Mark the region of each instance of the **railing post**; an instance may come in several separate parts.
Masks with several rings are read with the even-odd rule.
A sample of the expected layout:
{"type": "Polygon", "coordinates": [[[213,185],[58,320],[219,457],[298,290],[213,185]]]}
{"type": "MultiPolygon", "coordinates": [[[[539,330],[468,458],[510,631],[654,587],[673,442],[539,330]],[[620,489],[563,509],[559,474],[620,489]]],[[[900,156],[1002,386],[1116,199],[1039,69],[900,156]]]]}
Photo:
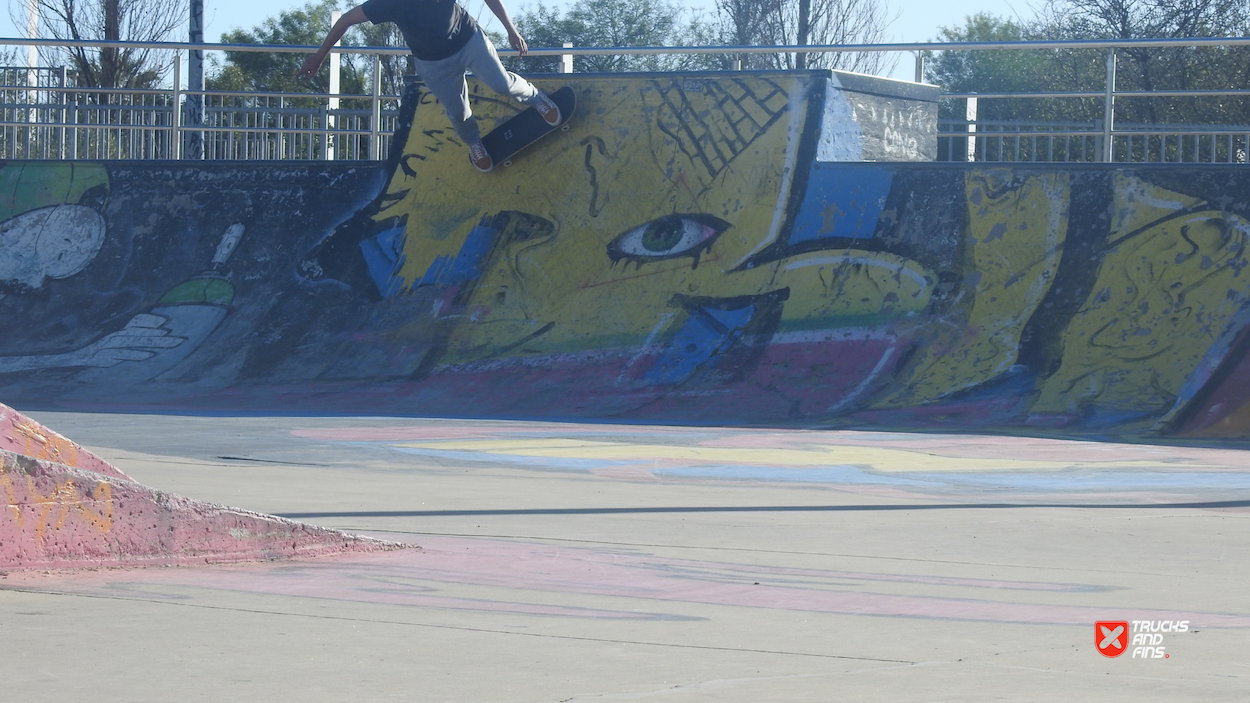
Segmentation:
{"type": "MultiPolygon", "coordinates": [[[[337,119],[331,113],[339,109],[339,100],[336,96],[340,92],[341,54],[333,51],[329,57],[329,91],[333,97],[328,98],[324,120],[324,126],[326,130],[323,141],[324,151],[323,155],[325,160],[336,160],[336,138],[334,131],[337,126],[337,119]]],[[[331,11],[330,20],[331,28],[337,23],[341,16],[340,10],[331,11]]],[[[336,45],[341,44],[341,39],[336,45]]]]}
{"type": "MultiPolygon", "coordinates": [[[[27,93],[27,102],[33,105],[37,103],[38,73],[38,53],[37,46],[27,46],[27,86],[32,89],[27,93]]],[[[37,0],[27,0],[27,38],[36,39],[38,35],[38,10],[39,6],[37,0]]],[[[28,114],[28,121],[33,123],[37,121],[37,115],[33,107],[28,114]]]]}
{"type": "Polygon", "coordinates": [[[380,136],[381,105],[380,107],[382,74],[381,67],[381,54],[375,53],[373,57],[373,76],[371,118],[371,132],[369,154],[371,160],[381,159],[380,136]]]}
{"type": "Polygon", "coordinates": [[[69,137],[69,159],[73,160],[78,158],[78,153],[77,149],[78,141],[78,101],[76,95],[74,100],[69,103],[69,118],[70,122],[69,137]]]}
{"type": "Polygon", "coordinates": [[[1112,161],[1114,156],[1112,139],[1114,131],[1114,101],[1116,66],[1116,53],[1114,48],[1108,51],[1106,61],[1106,71],[1103,120],[1103,141],[1101,153],[1101,160],[1108,163],[1112,161]]]}
{"type": "MultiPolygon", "coordinates": [[[[570,74],[574,72],[573,67],[573,54],[561,54],[561,73],[570,74]]],[[[573,48],[573,43],[571,42],[563,42],[563,48],[573,48]]]]}
{"type": "Polygon", "coordinates": [[[278,110],[276,114],[276,141],[273,159],[280,160],[287,158],[286,148],[288,143],[287,132],[287,125],[285,111],[285,97],[280,96],[278,99],[278,110]]]}
{"type": "Polygon", "coordinates": [[[967,161],[971,162],[975,161],[976,145],[976,139],[978,111],[978,99],[975,97],[966,98],[966,110],[965,117],[967,124],[967,161]]]}
{"type": "Polygon", "coordinates": [[[179,50],[174,52],[174,64],[171,121],[171,146],[174,160],[182,159],[181,129],[181,56],[179,50]]]}
{"type": "Polygon", "coordinates": [[[60,89],[58,102],[61,106],[59,112],[58,145],[58,158],[64,160],[66,151],[65,138],[66,140],[66,119],[67,85],[68,71],[66,67],[62,66],[59,71],[59,85],[60,89]]]}
{"type": "Polygon", "coordinates": [[[916,52],[915,59],[915,83],[924,83],[925,59],[923,52],[916,52]]]}
{"type": "MultiPolygon", "coordinates": [[[[191,159],[203,159],[203,92],[204,88],[203,51],[193,49],[188,51],[188,91],[186,96],[187,110],[187,123],[191,130],[187,132],[186,156],[191,159]]],[[[203,43],[204,9],[202,0],[189,0],[189,42],[194,43],[203,43]]]]}

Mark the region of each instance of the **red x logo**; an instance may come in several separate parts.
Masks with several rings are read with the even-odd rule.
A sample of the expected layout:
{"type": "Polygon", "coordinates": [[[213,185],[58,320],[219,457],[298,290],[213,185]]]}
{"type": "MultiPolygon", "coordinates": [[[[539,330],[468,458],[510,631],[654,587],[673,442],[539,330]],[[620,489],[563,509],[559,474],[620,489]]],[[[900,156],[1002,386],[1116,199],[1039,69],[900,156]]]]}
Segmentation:
{"type": "Polygon", "coordinates": [[[1100,621],[1095,623],[1095,643],[1100,654],[1112,658],[1117,657],[1124,653],[1128,645],[1129,635],[1129,623],[1125,621],[1100,621]]]}

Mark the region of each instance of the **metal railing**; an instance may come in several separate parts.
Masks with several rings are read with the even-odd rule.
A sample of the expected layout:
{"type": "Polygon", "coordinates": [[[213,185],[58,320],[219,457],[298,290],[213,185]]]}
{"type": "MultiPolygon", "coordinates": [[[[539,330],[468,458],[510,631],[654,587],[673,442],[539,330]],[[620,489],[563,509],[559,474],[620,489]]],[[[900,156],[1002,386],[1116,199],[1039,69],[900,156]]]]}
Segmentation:
{"type": "MultiPolygon", "coordinates": [[[[312,53],[316,46],[150,42],[113,42],[0,39],[0,45],[54,47],[123,47],[167,50],[173,55],[173,88],[164,90],[110,90],[73,86],[65,69],[0,69],[0,158],[87,159],[129,158],[288,159],[385,159],[398,112],[398,96],[380,93],[381,56],[408,54],[402,47],[334,47],[335,53],[371,55],[374,65],[371,95],[189,91],[182,89],[181,53],[191,51],[312,53]],[[330,106],[347,100],[369,108],[347,109],[330,106]]],[[[1046,93],[948,94],[942,98],[968,101],[1073,99],[1102,101],[1101,119],[1085,122],[942,120],[938,127],[940,160],[1105,162],[1124,161],[1247,163],[1250,127],[1238,125],[1161,125],[1116,123],[1116,98],[1250,98],[1250,89],[1186,91],[1116,91],[1117,50],[1193,47],[1250,47],[1250,37],[1169,39],[754,46],[531,48],[531,56],[561,56],[566,72],[574,55],[614,55],[709,54],[736,57],[752,54],[855,52],[909,52],[915,55],[917,80],[923,76],[923,56],[936,51],[1099,50],[1106,54],[1106,78],[1102,90],[1046,93]]]]}
{"type": "MultiPolygon", "coordinates": [[[[982,121],[978,122],[939,120],[939,161],[1032,162],[1105,162],[1105,131],[1102,122],[1030,122],[982,121]]],[[[1112,134],[1110,161],[1136,163],[1223,163],[1246,164],[1250,147],[1250,125],[1131,124],[1122,122],[1112,134]]]]}
{"type": "MultiPolygon", "coordinates": [[[[377,159],[386,157],[398,112],[382,105],[398,103],[398,96],[342,95],[342,99],[383,103],[376,109],[328,108],[321,96],[300,94],[204,92],[200,121],[191,120],[183,91],[64,88],[46,90],[49,99],[16,103],[6,95],[0,103],[0,159],[185,159],[198,151],[198,159],[377,159]]],[[[10,86],[0,86],[5,93],[19,92],[10,86]]]]}
{"type": "MultiPolygon", "coordinates": [[[[175,49],[171,63],[174,86],[168,89],[107,89],[76,85],[74,72],[63,68],[0,68],[0,158],[5,159],[336,159],[386,159],[398,114],[399,96],[382,94],[376,77],[371,94],[263,93],[259,92],[189,91],[182,88],[181,52],[175,49]]],[[[381,74],[375,57],[374,77],[381,74]]]]}

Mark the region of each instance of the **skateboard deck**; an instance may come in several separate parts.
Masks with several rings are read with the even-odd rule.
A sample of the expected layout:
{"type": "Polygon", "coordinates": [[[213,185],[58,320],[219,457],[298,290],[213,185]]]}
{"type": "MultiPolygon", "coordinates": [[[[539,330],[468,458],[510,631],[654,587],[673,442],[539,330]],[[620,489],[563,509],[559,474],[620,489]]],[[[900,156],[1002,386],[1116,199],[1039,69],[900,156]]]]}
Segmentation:
{"type": "Polygon", "coordinates": [[[533,106],[529,107],[503,122],[482,137],[482,142],[495,164],[507,167],[511,165],[513,156],[553,131],[568,129],[568,122],[575,110],[576,104],[575,91],[570,87],[566,86],[548,95],[560,109],[561,123],[553,128],[542,117],[533,106]]]}

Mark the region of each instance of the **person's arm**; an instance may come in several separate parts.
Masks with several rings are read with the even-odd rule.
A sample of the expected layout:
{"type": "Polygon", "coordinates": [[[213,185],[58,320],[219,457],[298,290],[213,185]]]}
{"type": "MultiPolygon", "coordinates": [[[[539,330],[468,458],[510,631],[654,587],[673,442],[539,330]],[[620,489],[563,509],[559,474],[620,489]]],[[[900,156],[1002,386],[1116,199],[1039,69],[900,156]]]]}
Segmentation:
{"type": "Polygon", "coordinates": [[[484,0],[486,4],[492,12],[501,22],[507,32],[510,45],[519,52],[520,56],[526,56],[528,52],[528,48],[525,41],[518,32],[509,17],[507,12],[502,3],[502,0],[484,0]]]}
{"type": "Polygon", "coordinates": [[[369,21],[361,7],[357,6],[341,16],[331,29],[317,52],[307,58],[302,67],[297,73],[297,77],[313,77],[318,71],[325,58],[334,46],[342,37],[351,26],[369,21]]]}

